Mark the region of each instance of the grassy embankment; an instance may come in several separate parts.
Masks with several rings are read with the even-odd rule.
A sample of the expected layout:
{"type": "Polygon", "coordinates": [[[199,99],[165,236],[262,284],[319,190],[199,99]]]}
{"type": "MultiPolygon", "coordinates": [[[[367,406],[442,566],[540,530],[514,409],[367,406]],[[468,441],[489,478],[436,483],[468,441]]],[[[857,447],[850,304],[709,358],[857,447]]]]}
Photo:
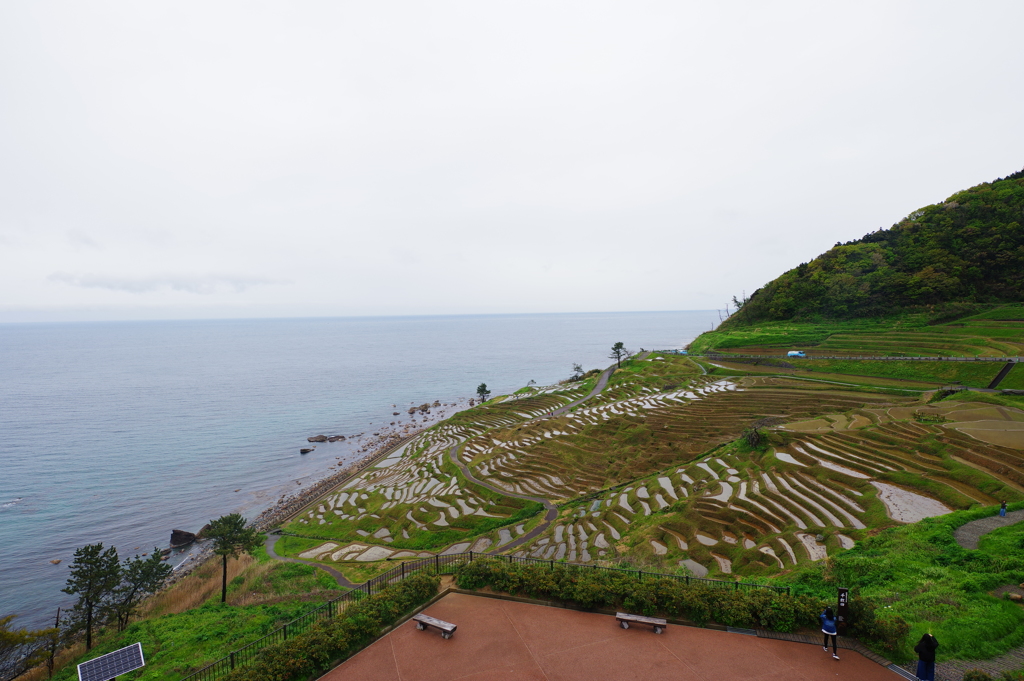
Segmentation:
{"type": "Polygon", "coordinates": [[[838,321],[805,322],[787,321],[761,322],[751,326],[725,325],[720,329],[703,334],[690,345],[691,353],[702,353],[713,351],[742,354],[782,354],[789,350],[805,350],[811,355],[849,356],[936,357],[994,357],[1024,355],[1024,305],[1000,305],[981,313],[949,321],[937,321],[923,313],[912,313],[884,318],[873,318],[838,321]]]}
{"type": "MultiPolygon", "coordinates": [[[[890,318],[824,322],[765,322],[752,327],[730,327],[703,334],[690,346],[693,353],[721,352],[725,354],[722,364],[730,373],[782,373],[828,380],[847,380],[867,385],[900,387],[892,381],[902,382],[909,390],[953,384],[985,388],[1003,366],[996,362],[881,361],[842,359],[818,359],[823,356],[954,357],[996,357],[1024,355],[1024,306],[1003,305],[979,314],[940,324],[931,324],[925,314],[907,314],[890,318]],[[778,361],[729,360],[728,354],[780,355],[778,361]],[[809,359],[782,358],[787,350],[805,350],[809,359]]],[[[1024,389],[1024,373],[1015,368],[1000,384],[1000,388],[1024,389]]],[[[717,375],[727,373],[719,368],[717,375]]]]}
{"type": "MultiPolygon", "coordinates": [[[[124,632],[106,631],[102,633],[98,644],[87,654],[80,648],[70,650],[60,661],[65,666],[53,676],[59,681],[77,679],[76,664],[136,642],[142,642],[147,667],[118,678],[130,681],[177,681],[186,675],[269,633],[283,624],[342,593],[335,581],[324,572],[308,566],[274,561],[260,548],[255,555],[229,560],[228,603],[220,604],[221,567],[219,560],[209,562],[170,588],[151,598],[144,605],[141,619],[130,625],[124,632]]],[[[37,670],[25,678],[32,681],[45,678],[45,670],[37,670]]]]}
{"type": "MultiPolygon", "coordinates": [[[[852,549],[838,553],[827,562],[809,563],[776,581],[793,585],[800,591],[830,598],[837,586],[845,586],[906,620],[912,627],[908,642],[917,641],[924,632],[932,632],[941,643],[938,659],[982,659],[1005,653],[1008,649],[1024,644],[1024,607],[991,594],[999,587],[1024,582],[1024,523],[999,529],[982,537],[978,550],[964,550],[953,539],[954,529],[969,521],[995,514],[995,508],[989,507],[958,512],[908,525],[892,527],[861,541],[852,549]]],[[[904,659],[912,659],[913,653],[907,646],[903,651],[904,659]]],[[[1011,510],[1024,507],[1024,503],[1011,505],[1011,510]]]]}

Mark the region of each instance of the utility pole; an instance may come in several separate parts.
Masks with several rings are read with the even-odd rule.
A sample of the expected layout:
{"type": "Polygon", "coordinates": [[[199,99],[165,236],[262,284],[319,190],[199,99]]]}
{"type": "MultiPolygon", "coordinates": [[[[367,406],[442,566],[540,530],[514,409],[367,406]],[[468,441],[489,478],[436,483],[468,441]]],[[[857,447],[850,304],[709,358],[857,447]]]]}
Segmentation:
{"type": "Polygon", "coordinates": [[[50,646],[50,654],[47,663],[48,673],[48,677],[52,680],[55,660],[55,655],[58,643],[59,635],[60,616],[61,608],[58,606],[54,628],[58,631],[55,631],[51,639],[50,646]]]}

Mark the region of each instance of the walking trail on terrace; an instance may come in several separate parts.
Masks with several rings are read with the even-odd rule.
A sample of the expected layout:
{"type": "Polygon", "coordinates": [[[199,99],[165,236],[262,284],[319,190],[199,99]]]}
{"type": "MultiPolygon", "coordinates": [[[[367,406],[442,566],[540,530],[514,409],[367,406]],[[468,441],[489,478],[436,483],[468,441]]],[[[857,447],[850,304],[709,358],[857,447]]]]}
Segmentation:
{"type": "MultiPolygon", "coordinates": [[[[507,490],[497,488],[476,478],[458,457],[458,451],[463,442],[450,449],[450,459],[458,467],[468,480],[487,489],[509,496],[525,499],[542,503],[546,510],[542,523],[528,533],[510,542],[498,546],[489,553],[505,552],[531,540],[543,533],[558,516],[558,509],[550,500],[511,492],[507,490]]],[[[279,556],[273,549],[281,535],[269,533],[265,543],[266,551],[271,558],[285,562],[307,564],[326,571],[344,588],[354,588],[358,585],[350,581],[338,570],[314,561],[279,556]]],[[[606,387],[615,367],[609,367],[600,376],[597,383],[590,393],[580,399],[554,410],[550,416],[561,415],[601,393],[606,387]]],[[[639,360],[645,359],[651,352],[644,352],[638,355],[639,360]]],[[[539,417],[537,420],[548,418],[548,415],[539,417]]]]}
{"type": "MultiPolygon", "coordinates": [[[[984,660],[949,660],[936,664],[936,681],[961,681],[965,671],[972,669],[981,669],[996,678],[1005,671],[1013,671],[1024,668],[1024,646],[1019,646],[1000,656],[984,660]]],[[[1007,513],[1006,518],[996,515],[969,522],[955,530],[954,538],[961,547],[970,550],[977,549],[980,538],[991,531],[1024,521],[1024,509],[1007,513]]],[[[916,663],[911,663],[903,666],[910,672],[916,671],[916,663]]]]}

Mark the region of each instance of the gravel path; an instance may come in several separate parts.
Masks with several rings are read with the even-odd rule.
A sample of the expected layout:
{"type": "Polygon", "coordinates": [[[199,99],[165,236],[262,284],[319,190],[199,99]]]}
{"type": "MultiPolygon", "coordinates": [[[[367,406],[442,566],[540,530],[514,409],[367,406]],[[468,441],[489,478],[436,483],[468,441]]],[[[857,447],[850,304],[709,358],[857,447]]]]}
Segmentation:
{"type": "Polygon", "coordinates": [[[980,538],[984,535],[996,529],[1024,521],[1024,509],[1007,513],[1005,518],[996,515],[970,522],[956,529],[954,533],[954,538],[960,546],[966,549],[977,549],[980,538]]]}

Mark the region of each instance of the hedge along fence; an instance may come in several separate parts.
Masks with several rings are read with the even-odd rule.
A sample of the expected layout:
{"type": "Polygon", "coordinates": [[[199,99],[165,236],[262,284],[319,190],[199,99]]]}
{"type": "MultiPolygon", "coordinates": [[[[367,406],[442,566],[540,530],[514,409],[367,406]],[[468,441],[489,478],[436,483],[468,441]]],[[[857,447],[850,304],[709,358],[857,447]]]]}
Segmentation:
{"type": "MultiPolygon", "coordinates": [[[[335,617],[361,598],[381,592],[415,574],[454,574],[464,565],[480,559],[483,554],[467,552],[447,555],[437,555],[422,559],[402,562],[394,568],[343,594],[339,597],[310,611],[267,635],[190,674],[182,681],[218,681],[227,677],[234,671],[255,661],[266,647],[285,642],[304,632],[318,621],[335,617]]],[[[557,564],[563,569],[608,572],[627,575],[632,579],[665,578],[687,583],[698,583],[721,589],[762,589],[788,592],[789,588],[648,572],[594,566],[558,564],[554,561],[506,556],[498,556],[494,558],[518,564],[538,565],[546,569],[554,570],[557,564]]]]}
{"type": "MultiPolygon", "coordinates": [[[[328,669],[332,661],[349,657],[380,635],[380,631],[437,594],[439,574],[454,574],[460,588],[475,590],[487,586],[512,594],[524,594],[534,598],[576,603],[586,609],[615,606],[643,614],[662,614],[685,618],[702,625],[712,622],[734,627],[759,628],[788,632],[802,626],[818,626],[818,615],[829,602],[812,596],[793,596],[788,587],[743,583],[504,556],[489,556],[468,552],[406,562],[288,624],[264,638],[188,676],[185,681],[296,681],[328,669]]],[[[910,627],[899,617],[878,618],[873,604],[858,597],[852,598],[850,634],[889,652],[902,648],[910,627]]]]}
{"type": "MultiPolygon", "coordinates": [[[[731,627],[759,628],[789,633],[801,627],[820,628],[819,615],[830,603],[820,598],[767,589],[726,589],[698,582],[691,583],[651,574],[639,580],[634,573],[599,570],[578,570],[569,566],[514,563],[488,558],[480,558],[461,567],[457,571],[456,582],[460,588],[473,590],[488,587],[506,593],[545,600],[558,600],[575,603],[585,609],[614,607],[649,616],[659,614],[686,619],[702,626],[712,622],[731,627]]],[[[848,633],[887,651],[895,651],[901,649],[909,631],[909,625],[898,617],[879,618],[872,604],[856,597],[851,603],[851,621],[848,633]]]]}
{"type": "Polygon", "coordinates": [[[317,622],[304,632],[282,643],[264,647],[251,663],[226,675],[226,681],[295,681],[328,671],[334,662],[346,659],[380,636],[382,629],[393,624],[406,614],[429,601],[438,594],[439,578],[421,571],[374,594],[350,604],[339,616],[317,622]]]}

